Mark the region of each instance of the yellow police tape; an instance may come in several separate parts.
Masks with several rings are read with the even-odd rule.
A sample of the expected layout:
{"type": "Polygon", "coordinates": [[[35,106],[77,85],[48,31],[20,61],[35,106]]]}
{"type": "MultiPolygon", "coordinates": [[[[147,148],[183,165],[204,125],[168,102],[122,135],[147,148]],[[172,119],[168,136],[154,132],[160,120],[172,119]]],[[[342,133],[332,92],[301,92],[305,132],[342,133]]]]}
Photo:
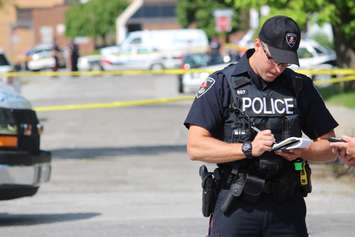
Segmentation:
{"type": "MultiPolygon", "coordinates": [[[[39,112],[57,111],[76,110],[100,109],[105,108],[125,107],[142,106],[162,104],[179,102],[184,101],[190,101],[194,99],[195,96],[189,95],[187,96],[181,96],[166,98],[147,99],[127,101],[118,101],[106,103],[101,103],[79,104],[63,105],[43,106],[39,106],[33,108],[39,112]]],[[[319,80],[314,83],[320,85],[323,83],[335,83],[348,81],[355,80],[355,76],[351,76],[351,77],[322,80],[319,80]]]]}
{"type": "Polygon", "coordinates": [[[183,101],[190,101],[195,97],[193,96],[180,96],[176,97],[168,98],[144,99],[142,100],[124,101],[118,101],[107,103],[103,103],[81,104],[64,105],[44,106],[40,106],[34,107],[35,110],[39,112],[55,111],[74,110],[83,110],[92,109],[109,108],[122,107],[141,106],[161,104],[178,102],[183,101]]]}
{"type": "MultiPolygon", "coordinates": [[[[174,69],[152,70],[125,70],[103,71],[81,71],[77,72],[63,71],[58,71],[56,72],[52,71],[30,72],[14,72],[0,73],[1,76],[12,77],[39,77],[72,76],[93,76],[124,75],[176,75],[192,73],[201,73],[205,72],[208,73],[212,73],[220,68],[216,68],[214,69],[191,69],[187,70],[183,69],[174,69]]],[[[296,70],[297,72],[309,75],[343,75],[355,75],[355,68],[344,69],[338,68],[332,69],[308,69],[296,70]]]]}
{"type": "Polygon", "coordinates": [[[352,75],[350,76],[338,78],[323,79],[317,80],[314,82],[316,85],[329,84],[333,84],[338,83],[351,81],[355,80],[355,75],[352,75]]]}
{"type": "MultiPolygon", "coordinates": [[[[216,70],[196,69],[185,70],[181,69],[166,69],[164,70],[133,70],[111,71],[92,71],[70,72],[65,71],[61,72],[54,72],[50,71],[40,72],[17,72],[1,73],[0,75],[11,77],[29,77],[42,76],[46,77],[61,76],[95,76],[118,75],[176,75],[190,73],[204,73],[202,72],[211,73],[216,70]]],[[[140,106],[149,105],[170,103],[182,101],[191,101],[195,96],[177,96],[179,97],[167,98],[147,99],[143,100],[123,101],[119,101],[108,103],[77,104],[67,105],[39,106],[34,108],[38,112],[47,111],[79,110],[107,108],[121,107],[140,106]]],[[[339,76],[341,77],[335,78],[316,80],[315,84],[319,85],[337,83],[351,81],[355,80],[355,67],[350,69],[323,69],[297,70],[297,72],[309,75],[326,75],[339,76]]]]}

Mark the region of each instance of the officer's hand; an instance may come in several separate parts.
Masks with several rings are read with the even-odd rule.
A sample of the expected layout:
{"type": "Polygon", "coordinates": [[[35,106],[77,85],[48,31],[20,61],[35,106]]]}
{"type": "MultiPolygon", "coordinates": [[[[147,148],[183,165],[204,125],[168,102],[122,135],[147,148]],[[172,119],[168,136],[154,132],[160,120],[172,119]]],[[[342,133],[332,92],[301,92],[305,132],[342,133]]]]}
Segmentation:
{"type": "Polygon", "coordinates": [[[294,160],[298,158],[302,157],[302,154],[304,150],[306,150],[307,149],[296,148],[298,149],[293,149],[280,151],[276,151],[275,153],[280,156],[290,161],[294,160]]]}
{"type": "Polygon", "coordinates": [[[256,136],[252,142],[252,155],[255,157],[257,157],[261,155],[265,152],[267,151],[271,151],[272,146],[275,142],[275,140],[274,136],[271,131],[272,130],[264,130],[259,132],[258,132],[256,136]]]}

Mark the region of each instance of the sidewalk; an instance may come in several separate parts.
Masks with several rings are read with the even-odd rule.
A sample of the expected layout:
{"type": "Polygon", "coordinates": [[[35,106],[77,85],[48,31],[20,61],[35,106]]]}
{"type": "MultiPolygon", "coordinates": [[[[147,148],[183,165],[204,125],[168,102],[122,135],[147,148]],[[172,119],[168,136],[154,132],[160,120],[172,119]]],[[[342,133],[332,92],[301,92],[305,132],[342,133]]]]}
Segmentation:
{"type": "Polygon", "coordinates": [[[328,108],[336,120],[339,124],[339,126],[335,129],[337,136],[345,135],[354,136],[355,138],[355,109],[351,109],[343,107],[337,106],[330,106],[329,104],[328,108]]]}
{"type": "MultiPolygon", "coordinates": [[[[330,166],[326,164],[312,164],[312,185],[313,189],[311,194],[305,199],[307,204],[307,220],[310,236],[315,237],[349,236],[354,236],[355,205],[355,184],[351,182],[349,177],[343,177],[338,179],[333,176],[330,170],[330,166]]],[[[337,136],[346,135],[355,136],[355,109],[350,109],[342,107],[328,106],[330,111],[339,124],[339,127],[335,129],[337,136]]]]}

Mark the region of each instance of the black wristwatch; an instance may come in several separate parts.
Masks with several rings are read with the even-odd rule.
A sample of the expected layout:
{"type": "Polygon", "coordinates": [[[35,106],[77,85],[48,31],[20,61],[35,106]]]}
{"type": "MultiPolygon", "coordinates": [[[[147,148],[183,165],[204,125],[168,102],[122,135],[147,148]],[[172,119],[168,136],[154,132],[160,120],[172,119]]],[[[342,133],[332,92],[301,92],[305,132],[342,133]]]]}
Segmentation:
{"type": "Polygon", "coordinates": [[[244,142],[242,145],[242,151],[246,157],[246,159],[253,159],[252,152],[252,143],[248,141],[249,142],[244,142]]]}

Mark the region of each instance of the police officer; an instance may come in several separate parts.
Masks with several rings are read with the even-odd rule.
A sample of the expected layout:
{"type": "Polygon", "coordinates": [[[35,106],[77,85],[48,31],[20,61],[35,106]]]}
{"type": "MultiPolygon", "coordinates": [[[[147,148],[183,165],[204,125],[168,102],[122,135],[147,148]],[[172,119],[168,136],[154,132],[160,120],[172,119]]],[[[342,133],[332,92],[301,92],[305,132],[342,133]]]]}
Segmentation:
{"type": "Polygon", "coordinates": [[[350,165],[355,165],[355,137],[343,136],[343,141],[339,142],[333,142],[331,143],[331,147],[334,148],[334,153],[335,153],[339,156],[341,160],[345,162],[345,164],[350,165]]]}
{"type": "Polygon", "coordinates": [[[225,68],[210,75],[200,88],[184,123],[189,130],[187,150],[191,160],[197,160],[209,163],[216,163],[218,167],[216,191],[217,195],[211,215],[209,233],[209,237],[274,236],[308,236],[305,220],[306,210],[304,198],[310,190],[309,170],[307,160],[331,160],[335,158],[332,152],[327,138],[334,135],[334,128],[339,126],[327,109],[311,79],[288,68],[290,64],[299,65],[297,51],[301,39],[300,30],[296,22],[287,16],[275,16],[267,20],[262,27],[253,49],[249,49],[237,64],[232,64],[225,68]],[[273,144],[292,136],[301,137],[303,132],[314,141],[308,148],[283,151],[272,151],[273,144]]]}

